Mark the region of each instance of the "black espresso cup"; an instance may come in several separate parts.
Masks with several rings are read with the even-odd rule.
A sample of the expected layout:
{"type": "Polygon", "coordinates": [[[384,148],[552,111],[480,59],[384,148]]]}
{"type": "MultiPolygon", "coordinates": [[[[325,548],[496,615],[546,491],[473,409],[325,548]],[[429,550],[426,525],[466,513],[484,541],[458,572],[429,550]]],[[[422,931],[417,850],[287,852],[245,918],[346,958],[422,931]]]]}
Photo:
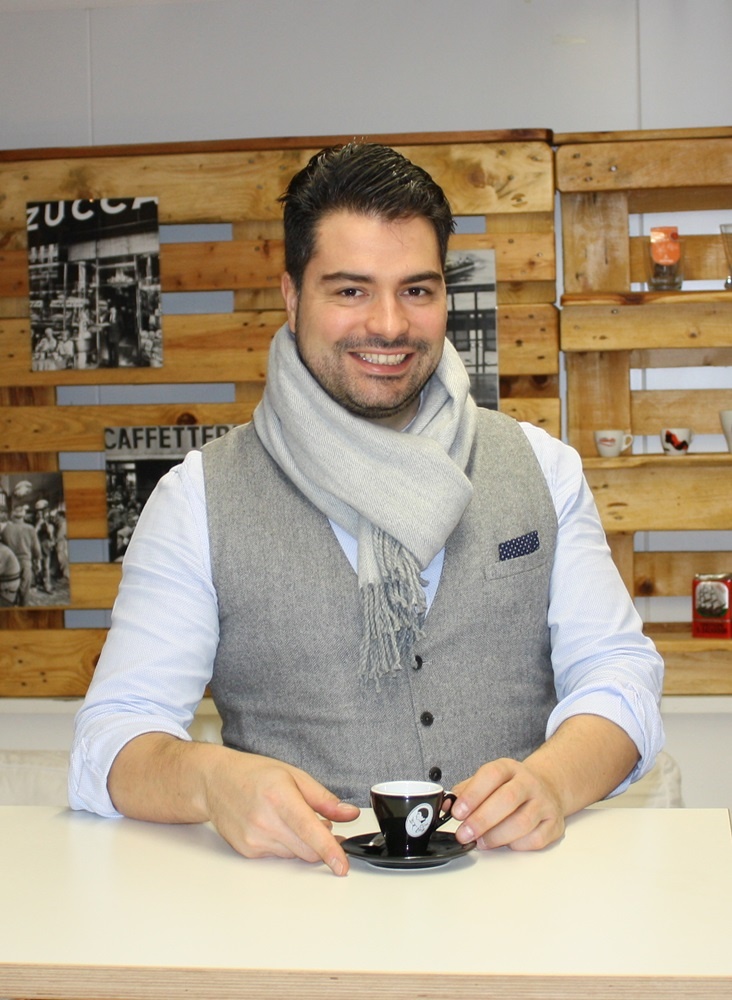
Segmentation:
{"type": "Polygon", "coordinates": [[[451,809],[457,797],[454,793],[446,793],[440,785],[433,782],[401,780],[378,783],[371,788],[371,804],[385,841],[387,853],[392,856],[405,857],[425,855],[428,850],[431,834],[451,818],[451,809]]]}

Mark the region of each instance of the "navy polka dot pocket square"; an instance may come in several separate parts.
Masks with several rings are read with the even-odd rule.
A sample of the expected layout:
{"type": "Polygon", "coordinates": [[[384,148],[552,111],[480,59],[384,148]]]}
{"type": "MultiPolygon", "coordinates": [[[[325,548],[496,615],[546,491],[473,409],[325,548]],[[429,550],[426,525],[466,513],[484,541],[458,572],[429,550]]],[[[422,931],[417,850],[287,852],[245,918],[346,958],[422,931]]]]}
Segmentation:
{"type": "Polygon", "coordinates": [[[528,533],[501,543],[499,543],[499,560],[504,561],[528,555],[538,550],[540,546],[538,531],[532,531],[528,533]]]}

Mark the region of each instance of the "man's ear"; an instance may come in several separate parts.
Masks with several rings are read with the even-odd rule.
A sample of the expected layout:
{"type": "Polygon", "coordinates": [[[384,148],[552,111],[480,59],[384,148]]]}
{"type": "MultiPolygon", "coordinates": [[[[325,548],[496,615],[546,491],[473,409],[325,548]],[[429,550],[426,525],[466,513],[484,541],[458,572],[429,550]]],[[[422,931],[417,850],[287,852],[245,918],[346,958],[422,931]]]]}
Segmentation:
{"type": "Polygon", "coordinates": [[[296,325],[297,309],[299,296],[293,280],[288,272],[284,272],[281,279],[281,291],[285,304],[289,328],[294,334],[296,331],[296,325]]]}

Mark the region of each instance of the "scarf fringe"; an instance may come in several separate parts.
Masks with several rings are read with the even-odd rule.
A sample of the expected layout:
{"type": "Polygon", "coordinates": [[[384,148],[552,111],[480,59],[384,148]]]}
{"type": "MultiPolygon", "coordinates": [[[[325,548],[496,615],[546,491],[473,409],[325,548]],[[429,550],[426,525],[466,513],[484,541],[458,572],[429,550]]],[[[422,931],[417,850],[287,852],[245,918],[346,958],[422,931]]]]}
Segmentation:
{"type": "Polygon", "coordinates": [[[403,658],[409,655],[415,643],[423,634],[423,625],[426,612],[426,601],[418,565],[412,555],[403,546],[380,529],[376,529],[374,541],[375,554],[381,577],[381,582],[364,584],[360,591],[364,628],[359,657],[359,675],[363,682],[373,681],[379,691],[381,678],[401,670],[403,658]]]}

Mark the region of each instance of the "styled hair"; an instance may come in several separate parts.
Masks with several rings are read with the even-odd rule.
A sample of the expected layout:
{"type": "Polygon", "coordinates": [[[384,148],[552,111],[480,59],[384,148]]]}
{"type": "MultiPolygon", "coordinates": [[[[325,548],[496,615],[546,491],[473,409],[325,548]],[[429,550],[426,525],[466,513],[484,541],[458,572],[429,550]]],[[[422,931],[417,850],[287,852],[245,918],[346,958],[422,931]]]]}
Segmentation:
{"type": "Polygon", "coordinates": [[[311,158],[307,165],[295,175],[279,200],[284,205],[285,267],[299,292],[305,269],[314,252],[318,224],[323,217],[338,211],[347,211],[391,221],[422,216],[432,224],[437,238],[440,257],[444,269],[449,237],[455,226],[449,203],[442,189],[427,172],[391,148],[380,144],[351,142],[345,145],[325,148],[311,158]]]}

